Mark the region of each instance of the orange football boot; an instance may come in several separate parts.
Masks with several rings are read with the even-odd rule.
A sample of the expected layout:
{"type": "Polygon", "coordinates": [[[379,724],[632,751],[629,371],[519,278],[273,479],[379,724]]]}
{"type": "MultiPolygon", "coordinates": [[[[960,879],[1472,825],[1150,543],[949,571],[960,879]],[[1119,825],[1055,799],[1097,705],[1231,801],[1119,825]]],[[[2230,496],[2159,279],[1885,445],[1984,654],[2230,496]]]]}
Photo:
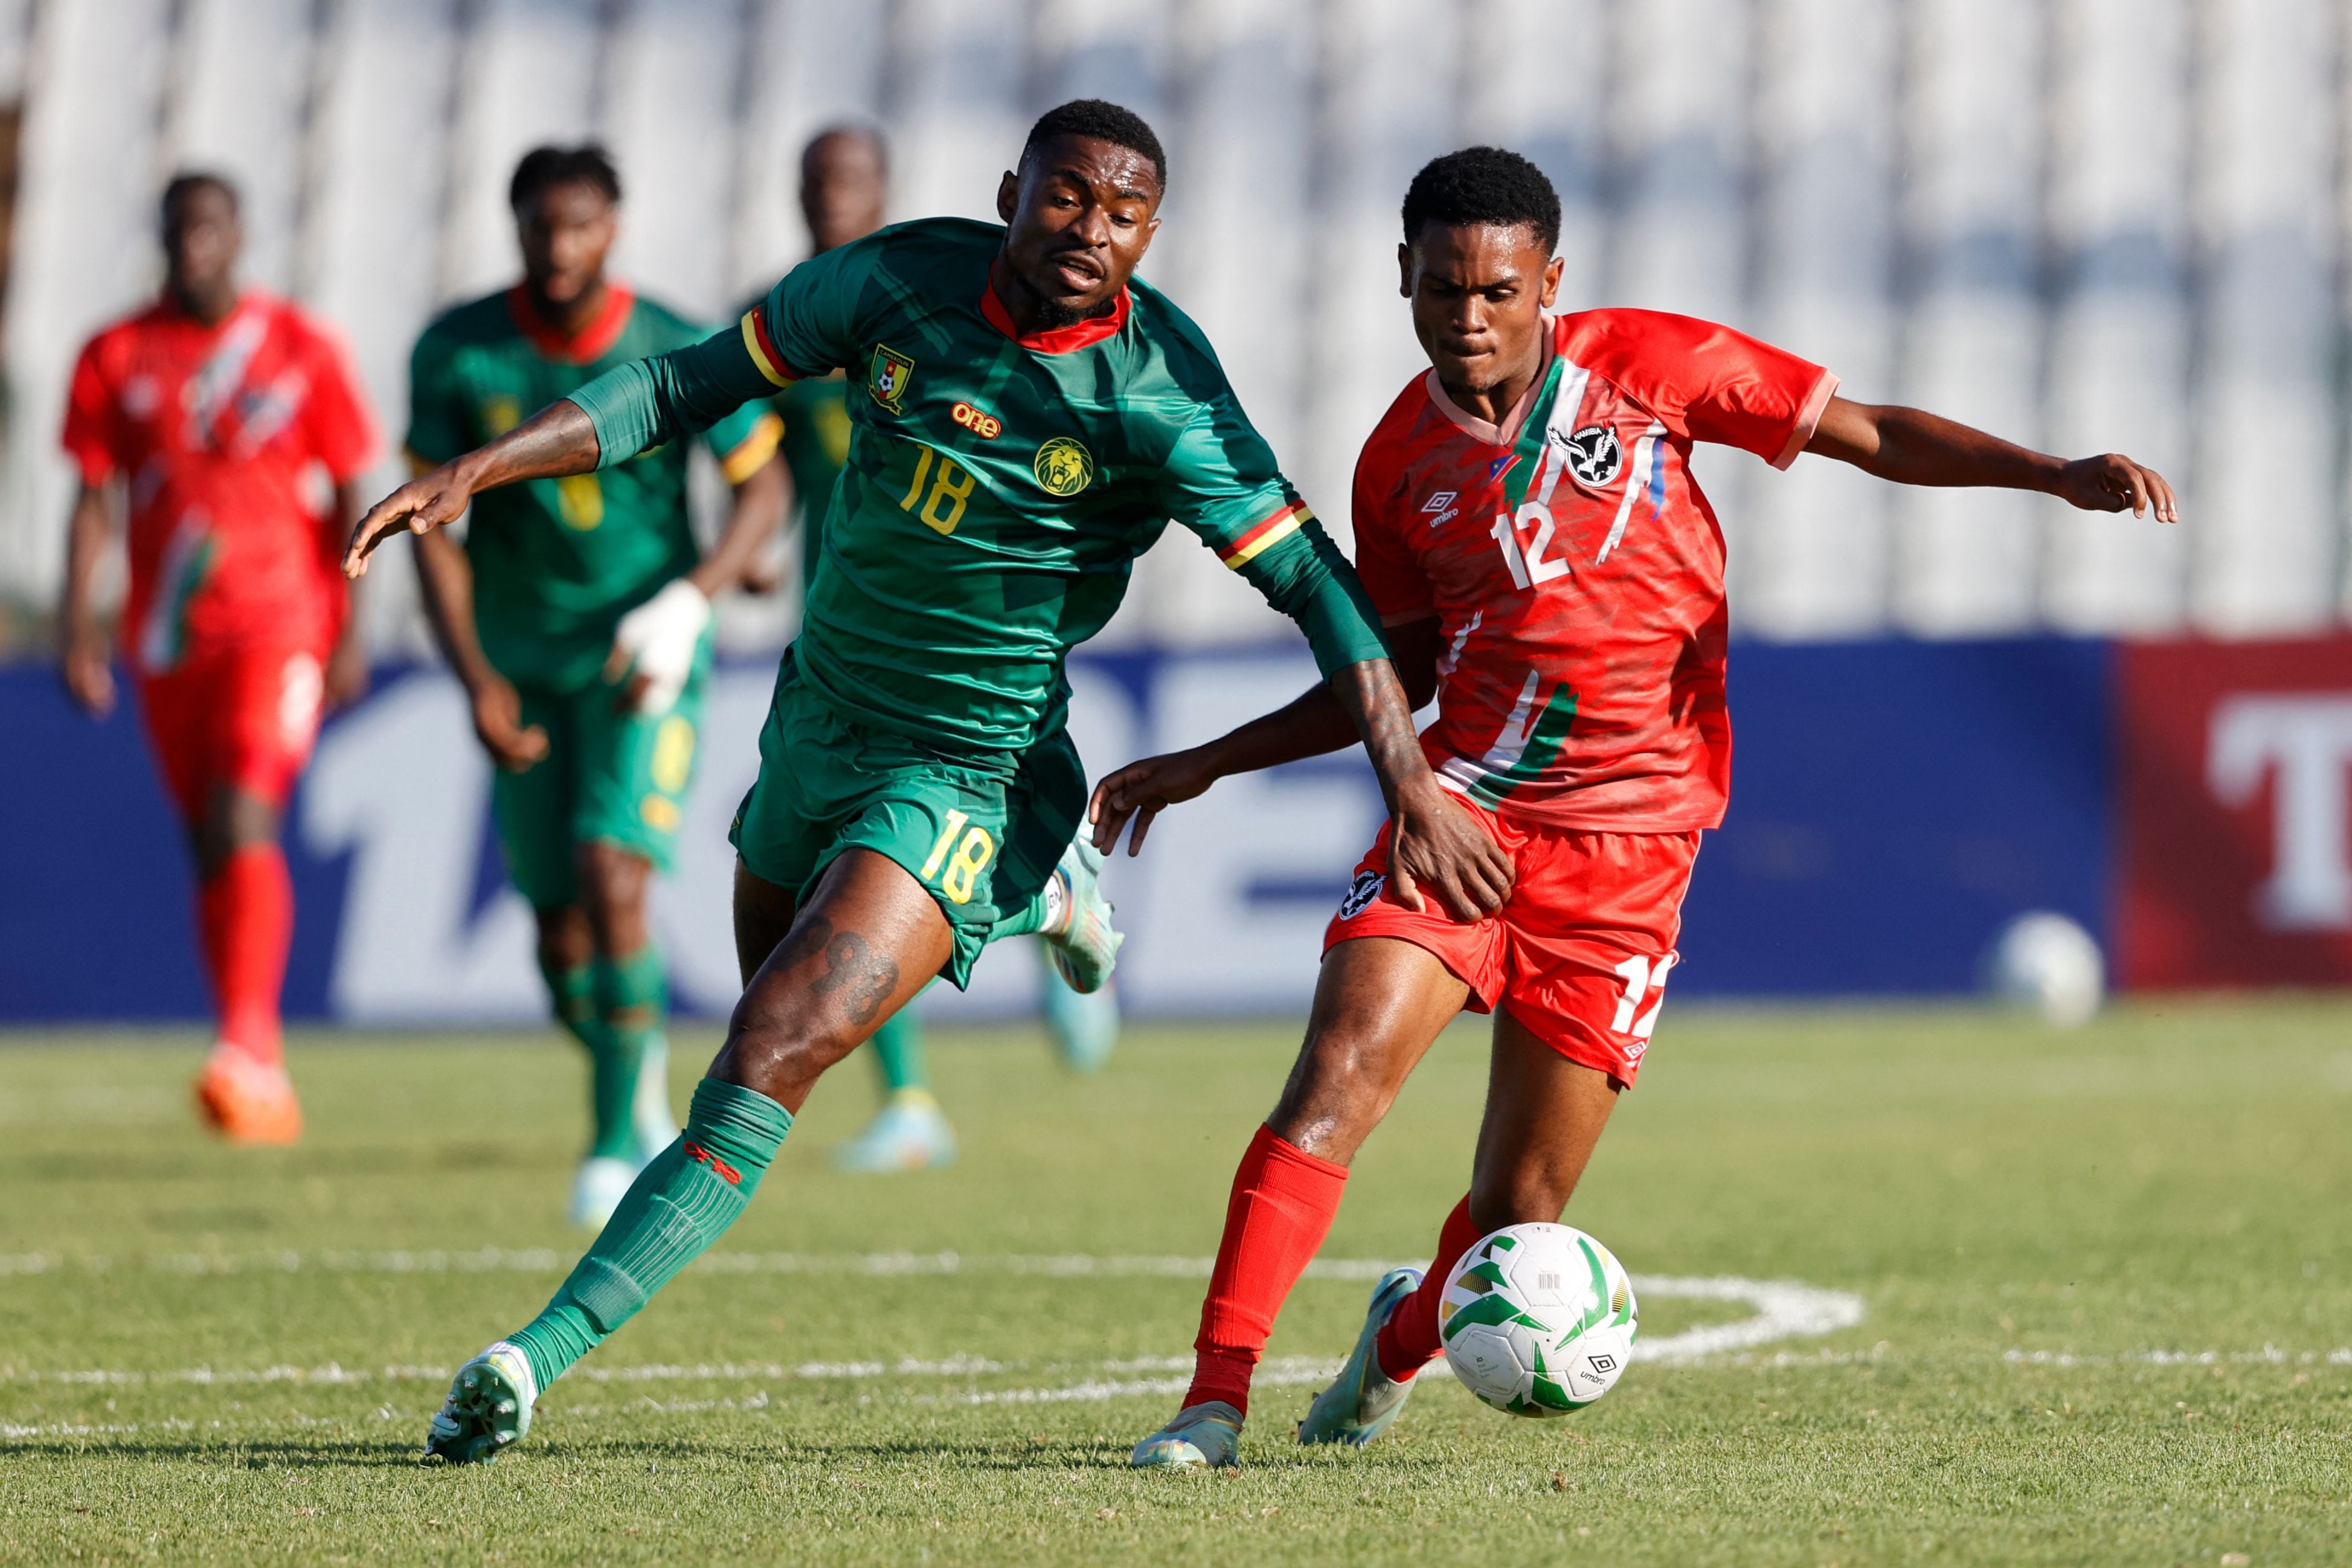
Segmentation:
{"type": "Polygon", "coordinates": [[[199,1109],[205,1119],[230,1142],[283,1146],[297,1142],[302,1131],[302,1114],[292,1086],[281,1064],[266,1062],[224,1041],[212,1050],[193,1087],[199,1109]]]}

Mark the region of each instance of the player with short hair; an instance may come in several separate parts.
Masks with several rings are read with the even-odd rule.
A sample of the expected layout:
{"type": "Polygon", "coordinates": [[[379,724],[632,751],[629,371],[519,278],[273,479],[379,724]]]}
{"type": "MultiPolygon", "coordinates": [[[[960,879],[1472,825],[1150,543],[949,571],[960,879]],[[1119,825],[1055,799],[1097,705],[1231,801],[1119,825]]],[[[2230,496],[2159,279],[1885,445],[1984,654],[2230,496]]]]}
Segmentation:
{"type": "MultiPolygon", "coordinates": [[[[884,1102],[864,1130],[833,1153],[836,1167],[875,1174],[937,1166],[951,1162],[957,1147],[952,1130],[929,1081],[921,1024],[915,1009],[908,1006],[883,1022],[866,1042],[884,1090],[884,1102]]],[[[801,582],[805,592],[824,552],[825,521],[835,483],[847,459],[850,431],[845,374],[838,370],[802,379],[776,393],[771,403],[783,421],[782,451],[800,515],[801,582]]],[[[878,131],[859,123],[825,128],[806,145],[801,160],[798,200],[816,256],[859,239],[882,226],[887,190],[887,147],[878,131]]],[[[1041,999],[1048,1027],[1066,1063],[1081,1073],[1099,1068],[1116,1046],[1119,1017],[1113,986],[1085,994],[1069,987],[1041,944],[1041,999]]]]}
{"type": "Polygon", "coordinates": [[[198,877],[197,929],[217,1011],[218,1036],[194,1087],[201,1111],[231,1142],[283,1144],[299,1138],[303,1119],[283,1061],[280,997],[292,930],[292,889],[279,841],[281,811],[314,742],[320,713],[363,691],[367,669],[334,546],[359,513],[357,485],[377,439],[364,397],[340,343],[293,303],[237,284],[242,233],[236,191],[219,174],[184,172],[170,182],[159,206],[167,275],[158,301],[92,337],[74,368],[62,439],[79,473],[60,617],[62,673],[69,695],[92,716],[105,717],[117,700],[107,636],[96,617],[93,584],[121,504],[126,509],[130,587],[122,618],[145,727],[194,854],[198,877]],[[322,514],[305,489],[322,471],[333,494],[322,514]]]}
{"type": "MultiPolygon", "coordinates": [[[[1436,695],[1440,714],[1421,738],[1432,767],[1513,862],[1515,887],[1499,913],[1465,925],[1399,897],[1388,829],[1365,856],[1330,925],[1307,1037],[1284,1091],[1238,1168],[1197,1341],[1195,1375],[1177,1416],[1134,1449],[1138,1468],[1234,1464],[1253,1373],[1277,1312],[1335,1216],[1352,1159],[1439,1032],[1464,1008],[1495,1015],[1489,1091],[1468,1194],[1444,1221],[1431,1269],[1398,1268],[1379,1282],[1353,1353],[1298,1429],[1299,1441],[1365,1443],[1386,1430],[1439,1345],[1437,1310],[1449,1271],[1478,1239],[1510,1224],[1558,1221],[1620,1092],[1634,1083],[1678,955],[1679,909],[1701,835],[1722,821],[1728,783],[1723,537],[1690,465],[1696,442],[1738,446],[1781,468],[1813,451],[1900,483],[2038,489],[2085,510],[2178,516],[2171,490],[2156,472],[2118,455],[2063,463],[1922,412],[1846,401],[1827,371],[1729,329],[1685,317],[1624,309],[1549,316],[1559,285],[1559,198],[1538,169],[1516,153],[1477,146],[1433,160],[1413,179],[1402,205],[1402,288],[1433,369],[1406,386],[1365,444],[1353,488],[1359,563],[1416,708],[1436,695]]],[[[1096,845],[1108,851],[1132,817],[1131,853],[1155,814],[1228,776],[1339,749],[1342,718],[1319,690],[1204,746],[1134,763],[1103,781],[1095,796],[1096,845]]]]}
{"type": "Polygon", "coordinates": [[[1100,854],[1072,839],[1086,808],[1085,772],[1066,732],[1068,650],[1103,626],[1122,598],[1134,562],[1175,518],[1302,627],[1343,713],[1353,716],[1392,808],[1392,878],[1406,899],[1422,884],[1453,906],[1484,913],[1509,890],[1506,859],[1438,784],[1412,738],[1410,712],[1355,576],[1279,471],[1196,327],[1133,273],[1156,230],[1167,163],[1151,129],[1118,105],[1080,100],[1043,115],[996,195],[1004,226],[938,217],[888,227],[798,266],[731,332],[601,376],[506,437],[404,487],[363,518],[345,559],[351,572],[392,531],[442,527],[488,486],[610,467],[794,381],[839,367],[856,376],[852,437],[801,635],[785,655],[761,741],[761,772],[737,815],[736,934],[747,986],[679,1141],[643,1173],[613,1220],[537,1320],[463,1365],[428,1436],[428,1451],[459,1462],[488,1458],[526,1430],[536,1394],[630,1317],[729,1226],[752,1195],[816,1079],[940,974],[961,987],[983,946],[999,936],[1043,932],[1074,989],[1095,992],[1109,980],[1119,940],[1097,887],[1100,854]]]}
{"type": "MultiPolygon", "coordinates": [[[[650,878],[668,867],[691,777],[712,646],[712,603],[781,522],[784,502],[776,418],[751,407],[715,421],[702,437],[733,489],[723,532],[707,554],[697,546],[688,510],[688,447],[675,441],[604,471],[522,483],[475,497],[464,545],[438,532],[420,539],[416,559],[429,619],[451,667],[467,691],[476,733],[495,765],[492,810],[508,874],[535,911],[538,960],[557,1021],[589,1051],[592,1134],[570,1197],[572,1223],[601,1227],[641,1168],[676,1136],[667,1079],[665,965],[646,918],[650,878]]],[[[618,234],[622,185],[607,153],[589,146],[537,148],[520,160],[509,189],[525,273],[516,285],[445,311],[420,336],[412,357],[408,454],[421,472],[491,440],[612,367],[701,340],[710,329],[606,276],[606,259],[618,234]]]]}

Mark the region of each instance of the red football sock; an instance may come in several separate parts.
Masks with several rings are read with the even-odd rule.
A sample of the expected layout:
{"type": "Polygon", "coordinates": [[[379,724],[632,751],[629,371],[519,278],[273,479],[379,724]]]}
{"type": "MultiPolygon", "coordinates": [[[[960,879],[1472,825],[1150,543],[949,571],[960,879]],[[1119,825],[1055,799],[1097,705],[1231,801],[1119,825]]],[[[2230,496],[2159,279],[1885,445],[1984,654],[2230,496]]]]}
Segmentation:
{"type": "Polygon", "coordinates": [[[1346,1167],[1309,1155],[1261,1125],[1250,1144],[1234,1180],[1224,1230],[1196,1338],[1196,1370],[1184,1405],[1220,1399],[1246,1413],[1250,1379],[1284,1300],[1323,1241],[1338,1211],[1348,1173],[1346,1167]]]}
{"type": "Polygon", "coordinates": [[[268,1063],[282,1060],[280,995],[290,942],[293,910],[290,880],[284,856],[277,844],[240,846],[199,889],[198,912],[204,954],[216,1000],[221,1039],[268,1063]]]}
{"type": "Polygon", "coordinates": [[[1376,1338],[1376,1356],[1383,1374],[1398,1382],[1410,1378],[1443,1351],[1436,1316],[1448,1277],[1463,1257],[1486,1233],[1471,1219],[1467,1194],[1450,1212],[1442,1227],[1434,1258],[1419,1289],[1398,1304],[1376,1338]]]}

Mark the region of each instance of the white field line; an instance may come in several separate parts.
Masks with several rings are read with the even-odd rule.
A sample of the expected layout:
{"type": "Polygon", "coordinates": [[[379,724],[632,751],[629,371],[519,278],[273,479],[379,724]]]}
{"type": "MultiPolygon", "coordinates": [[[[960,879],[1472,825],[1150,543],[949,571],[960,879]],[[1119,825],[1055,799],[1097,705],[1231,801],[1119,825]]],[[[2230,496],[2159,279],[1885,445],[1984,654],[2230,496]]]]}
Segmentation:
{"type": "MultiPolygon", "coordinates": [[[[1864,1308],[1859,1296],[1784,1281],[1769,1282],[1730,1278],[1636,1277],[1636,1292],[1652,1297],[1748,1302],[1757,1314],[1737,1322],[1709,1325],[1639,1344],[1641,1360],[1680,1365],[1792,1338],[1822,1336],[1860,1322],[1864,1308]]],[[[887,1276],[981,1274],[1072,1277],[1203,1279],[1213,1260],[1173,1256],[967,1255],[944,1252],[838,1255],[719,1253],[706,1256],[700,1266],[722,1272],[887,1276]]],[[[181,1274],[290,1273],[310,1268],[341,1273],[551,1272],[564,1264],[552,1249],[485,1249],[418,1251],[154,1255],[142,1260],[146,1268],[181,1274]]],[[[572,1376],[594,1383],[646,1383],[749,1379],[812,1380],[985,1376],[1011,1370],[984,1357],[961,1355],[943,1360],[736,1363],[581,1367],[572,1376]]],[[[0,1383],[118,1385],[138,1384],[340,1385],[380,1382],[436,1382],[450,1375],[448,1368],[393,1365],[372,1371],[331,1363],[313,1368],[281,1365],[253,1369],[192,1368],[152,1373],[104,1369],[51,1372],[0,1366],[0,1383]]],[[[1098,1374],[1060,1386],[973,1390],[956,1398],[971,1405],[1086,1401],[1181,1393],[1188,1382],[1190,1357],[1115,1359],[1089,1369],[1098,1374]]],[[[1319,1383],[1336,1374],[1338,1363],[1317,1358],[1277,1358],[1262,1365],[1258,1382],[1268,1387],[1319,1383]]],[[[0,1257],[0,1273],[45,1274],[67,1268],[102,1272],[114,1267],[110,1258],[35,1254],[0,1257]]],[[[1395,1265],[1379,1259],[1318,1259],[1307,1271],[1313,1278],[1347,1280],[1376,1279],[1395,1265]]]]}
{"type": "MultiPolygon", "coordinates": [[[[1860,1296],[1788,1281],[1756,1281],[1744,1279],[1636,1276],[1636,1293],[1653,1297],[1744,1302],[1757,1309],[1753,1317],[1640,1342],[1637,1357],[1662,1363],[1680,1363],[1791,1339],[1826,1335],[1861,1322],[1865,1310],[1860,1296]]],[[[948,1251],[822,1255],[719,1252],[704,1255],[696,1267],[713,1272],[883,1276],[1014,1275],[1052,1277],[1206,1279],[1214,1260],[1181,1256],[967,1255],[948,1251]]],[[[310,1268],[339,1273],[555,1272],[566,1262],[553,1248],[468,1250],[276,1252],[247,1254],[156,1254],[142,1260],[147,1268],[179,1274],[295,1273],[310,1268]]],[[[1318,1259],[1307,1265],[1308,1279],[1371,1281],[1398,1265],[1386,1259],[1318,1259]]],[[[0,1255],[0,1274],[42,1274],[63,1270],[69,1261],[61,1254],[0,1255]]],[[[72,1258],[71,1266],[98,1273],[111,1269],[114,1261],[100,1255],[72,1258]]]]}

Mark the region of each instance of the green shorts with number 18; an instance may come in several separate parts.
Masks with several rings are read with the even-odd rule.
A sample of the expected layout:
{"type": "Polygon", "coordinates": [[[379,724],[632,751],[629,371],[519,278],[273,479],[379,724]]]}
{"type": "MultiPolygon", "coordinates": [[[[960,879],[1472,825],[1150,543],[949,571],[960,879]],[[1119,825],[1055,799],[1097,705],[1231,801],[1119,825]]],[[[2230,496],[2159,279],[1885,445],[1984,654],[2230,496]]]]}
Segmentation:
{"type": "Polygon", "coordinates": [[[751,873],[803,900],[836,856],[860,847],[885,856],[914,876],[932,896],[952,928],[953,952],[941,974],[960,989],[1000,921],[1024,911],[1040,894],[1083,816],[1087,796],[1085,770],[1066,731],[1021,752],[944,757],[911,739],[846,721],[824,704],[802,679],[788,651],[761,740],[761,771],[737,814],[729,837],[751,873]]]}

